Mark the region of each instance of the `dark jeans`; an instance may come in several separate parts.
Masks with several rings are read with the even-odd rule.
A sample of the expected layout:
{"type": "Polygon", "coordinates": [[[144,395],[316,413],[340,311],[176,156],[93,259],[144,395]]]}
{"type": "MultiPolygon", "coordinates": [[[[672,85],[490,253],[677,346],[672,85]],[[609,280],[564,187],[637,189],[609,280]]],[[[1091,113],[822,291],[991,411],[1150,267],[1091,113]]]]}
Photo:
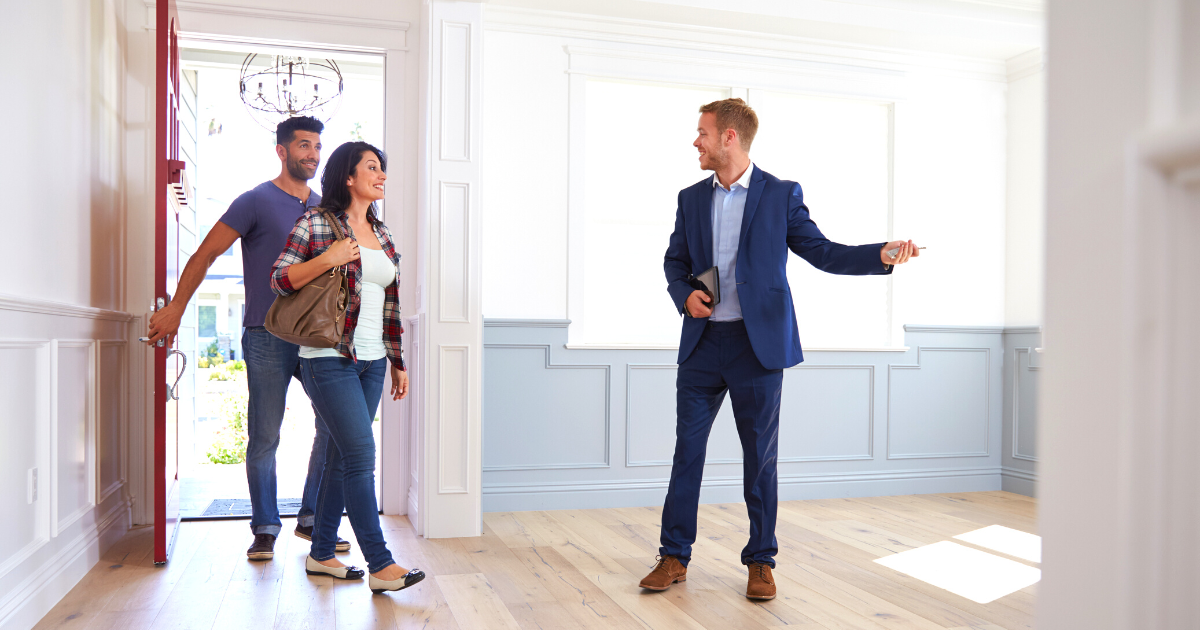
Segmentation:
{"type": "Polygon", "coordinates": [[[394,563],[382,533],[375,490],[375,447],[372,426],[381,397],[388,359],[354,361],[343,357],[301,358],[301,368],[308,392],[318,412],[319,422],[324,422],[332,440],[326,454],[326,478],[318,493],[316,518],[310,555],[320,562],[334,557],[336,539],[344,506],[356,539],[372,574],[394,563]]]}
{"type": "Polygon", "coordinates": [[[765,563],[773,567],[778,549],[775,534],[777,511],[777,461],[779,416],[783,371],[765,369],[754,354],[743,322],[709,322],[696,348],[677,370],[677,440],[669,486],[662,517],[659,555],[675,555],[687,567],[697,532],[697,512],[707,444],[712,425],[728,390],[743,452],[744,495],[750,522],[750,539],[741,554],[742,563],[765,563]]]}
{"type": "MultiPolygon", "coordinates": [[[[246,364],[249,395],[248,408],[248,438],[246,468],[252,506],[251,530],[255,534],[279,535],[281,528],[277,499],[276,452],[280,441],[279,436],[286,406],[286,395],[292,377],[303,383],[299,367],[298,346],[279,339],[262,327],[250,327],[243,330],[242,346],[246,364]]],[[[302,505],[298,515],[298,524],[308,527],[313,525],[318,490],[330,435],[318,419],[303,494],[302,505]]]]}

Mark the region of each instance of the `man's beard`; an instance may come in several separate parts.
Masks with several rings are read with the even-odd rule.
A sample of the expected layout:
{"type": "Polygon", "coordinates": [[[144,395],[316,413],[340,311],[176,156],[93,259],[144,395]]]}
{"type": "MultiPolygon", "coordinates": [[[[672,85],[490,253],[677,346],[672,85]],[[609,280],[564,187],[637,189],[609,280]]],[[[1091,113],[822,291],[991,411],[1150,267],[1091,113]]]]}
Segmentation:
{"type": "Polygon", "coordinates": [[[289,174],[293,177],[300,180],[307,181],[314,177],[316,169],[314,168],[312,173],[309,173],[306,167],[301,164],[299,160],[293,160],[289,153],[288,158],[286,163],[289,174]]]}
{"type": "Polygon", "coordinates": [[[723,150],[719,150],[716,152],[706,152],[707,162],[707,166],[706,170],[710,170],[715,172],[727,165],[729,161],[727,152],[723,150]]]}

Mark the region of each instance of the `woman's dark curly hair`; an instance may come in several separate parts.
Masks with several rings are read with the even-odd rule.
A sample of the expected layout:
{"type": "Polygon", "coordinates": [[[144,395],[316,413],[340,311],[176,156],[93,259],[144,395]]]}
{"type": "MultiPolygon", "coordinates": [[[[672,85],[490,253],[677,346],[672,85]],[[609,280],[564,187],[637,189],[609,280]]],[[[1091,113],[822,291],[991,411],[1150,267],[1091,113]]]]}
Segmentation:
{"type": "MultiPolygon", "coordinates": [[[[371,151],[378,157],[381,169],[386,173],[387,161],[385,154],[378,148],[366,142],[352,141],[343,144],[336,148],[327,160],[321,179],[322,195],[321,206],[339,212],[345,211],[349,207],[352,200],[347,181],[354,173],[365,152],[371,151]]],[[[373,202],[371,209],[377,216],[378,212],[373,202]]]]}

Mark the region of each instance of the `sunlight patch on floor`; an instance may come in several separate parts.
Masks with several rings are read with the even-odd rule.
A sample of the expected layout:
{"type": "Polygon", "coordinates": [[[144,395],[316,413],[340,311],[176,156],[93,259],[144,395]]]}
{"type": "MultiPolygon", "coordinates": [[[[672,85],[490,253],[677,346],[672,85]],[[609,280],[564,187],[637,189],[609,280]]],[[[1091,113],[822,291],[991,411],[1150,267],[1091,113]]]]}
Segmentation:
{"type": "Polygon", "coordinates": [[[1041,570],[1020,563],[948,541],[936,543],[874,560],[878,563],[981,604],[988,603],[1038,582],[1041,576],[1041,570]]]}
{"type": "Polygon", "coordinates": [[[1040,536],[998,525],[994,525],[956,536],[954,538],[985,548],[1029,561],[1039,563],[1041,559],[1041,540],[1040,536]]]}

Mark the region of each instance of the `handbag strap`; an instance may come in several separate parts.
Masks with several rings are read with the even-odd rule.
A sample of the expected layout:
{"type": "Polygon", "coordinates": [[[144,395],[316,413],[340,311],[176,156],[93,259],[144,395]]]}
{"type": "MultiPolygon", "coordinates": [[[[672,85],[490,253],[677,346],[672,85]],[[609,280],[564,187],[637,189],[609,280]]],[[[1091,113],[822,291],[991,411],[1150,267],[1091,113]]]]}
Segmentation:
{"type": "MultiPolygon", "coordinates": [[[[333,228],[335,235],[335,243],[346,238],[341,228],[340,222],[334,213],[322,207],[321,209],[322,213],[333,228]]],[[[345,284],[347,272],[346,273],[345,264],[338,267],[334,267],[331,271],[338,269],[342,269],[343,279],[343,284],[345,284]]]]}
{"type": "Polygon", "coordinates": [[[333,228],[336,238],[335,242],[342,240],[345,238],[341,228],[340,222],[334,214],[325,208],[322,208],[322,213],[333,228]]]}

